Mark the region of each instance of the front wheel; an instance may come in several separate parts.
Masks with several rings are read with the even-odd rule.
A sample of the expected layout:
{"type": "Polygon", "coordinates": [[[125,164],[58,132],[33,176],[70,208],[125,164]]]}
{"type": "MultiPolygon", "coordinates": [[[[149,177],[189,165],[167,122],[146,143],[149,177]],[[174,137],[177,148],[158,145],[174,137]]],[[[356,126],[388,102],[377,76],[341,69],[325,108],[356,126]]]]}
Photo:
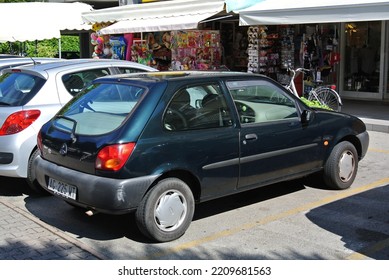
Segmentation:
{"type": "Polygon", "coordinates": [[[358,168],[358,155],[354,145],[349,142],[345,141],[339,143],[335,146],[325,164],[324,169],[324,181],[327,187],[340,190],[349,188],[352,184],[356,176],[358,168]]]}
{"type": "Polygon", "coordinates": [[[194,198],[191,190],[186,183],[176,178],[167,178],[157,183],[146,195],[141,202],[136,212],[136,220],[139,230],[148,237],[156,241],[163,242],[171,241],[176,239],[183,235],[189,226],[192,220],[194,212],[194,198]]]}

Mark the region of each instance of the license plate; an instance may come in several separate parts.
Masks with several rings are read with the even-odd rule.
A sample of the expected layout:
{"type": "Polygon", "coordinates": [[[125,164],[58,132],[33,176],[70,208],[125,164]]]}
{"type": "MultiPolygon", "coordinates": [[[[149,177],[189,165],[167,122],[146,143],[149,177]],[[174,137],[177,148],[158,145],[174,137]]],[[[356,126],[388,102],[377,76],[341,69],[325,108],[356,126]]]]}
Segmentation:
{"type": "Polygon", "coordinates": [[[52,178],[49,178],[48,189],[52,191],[56,194],[58,194],[65,197],[65,198],[69,198],[74,200],[76,199],[76,195],[77,189],[75,186],[67,184],[63,182],[61,182],[52,178]]]}

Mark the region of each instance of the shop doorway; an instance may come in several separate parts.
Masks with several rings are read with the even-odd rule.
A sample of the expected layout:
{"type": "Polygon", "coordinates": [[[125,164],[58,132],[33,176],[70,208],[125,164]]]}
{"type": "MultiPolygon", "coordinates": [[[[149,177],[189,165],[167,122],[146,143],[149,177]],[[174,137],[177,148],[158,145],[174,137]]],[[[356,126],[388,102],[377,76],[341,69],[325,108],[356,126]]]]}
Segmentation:
{"type": "Polygon", "coordinates": [[[220,22],[220,26],[221,44],[223,48],[222,53],[222,64],[226,66],[229,70],[245,72],[247,71],[248,55],[247,53],[248,43],[247,33],[248,27],[244,26],[245,27],[239,26],[238,20],[233,20],[229,21],[224,21],[220,22]]]}
{"type": "Polygon", "coordinates": [[[376,99],[382,97],[380,93],[381,67],[380,60],[382,48],[382,21],[370,21],[368,22],[351,22],[343,24],[344,44],[343,85],[342,84],[343,95],[353,97],[364,99],[376,99]]]}

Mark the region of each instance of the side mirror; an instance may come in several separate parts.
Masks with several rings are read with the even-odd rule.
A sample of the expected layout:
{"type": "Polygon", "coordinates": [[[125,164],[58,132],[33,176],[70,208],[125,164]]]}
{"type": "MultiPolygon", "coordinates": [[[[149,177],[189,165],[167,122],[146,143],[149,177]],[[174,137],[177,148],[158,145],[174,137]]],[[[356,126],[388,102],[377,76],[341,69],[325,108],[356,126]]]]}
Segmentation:
{"type": "Polygon", "coordinates": [[[303,125],[307,125],[310,121],[312,117],[313,112],[309,110],[304,110],[301,115],[301,122],[303,125]]]}

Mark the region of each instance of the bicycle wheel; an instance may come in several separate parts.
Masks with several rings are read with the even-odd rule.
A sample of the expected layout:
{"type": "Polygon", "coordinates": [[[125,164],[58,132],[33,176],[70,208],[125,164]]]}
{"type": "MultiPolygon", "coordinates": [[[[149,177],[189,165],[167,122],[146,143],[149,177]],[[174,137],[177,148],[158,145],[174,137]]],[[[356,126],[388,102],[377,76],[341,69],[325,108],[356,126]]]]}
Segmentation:
{"type": "Polygon", "coordinates": [[[308,99],[311,101],[316,100],[322,104],[327,106],[331,109],[335,111],[341,111],[341,106],[342,104],[339,96],[336,91],[330,88],[324,86],[313,89],[309,94],[308,99]]]}

